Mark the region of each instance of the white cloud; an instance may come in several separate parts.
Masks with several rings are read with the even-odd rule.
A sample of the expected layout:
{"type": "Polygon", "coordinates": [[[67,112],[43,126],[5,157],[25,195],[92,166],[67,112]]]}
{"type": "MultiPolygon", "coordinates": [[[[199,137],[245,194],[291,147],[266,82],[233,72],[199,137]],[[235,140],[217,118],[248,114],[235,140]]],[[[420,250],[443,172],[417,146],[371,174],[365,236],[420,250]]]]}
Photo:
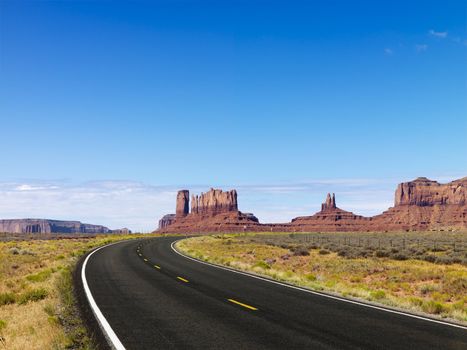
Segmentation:
{"type": "Polygon", "coordinates": [[[416,44],[415,46],[415,50],[418,52],[423,52],[427,50],[428,49],[428,45],[426,44],[416,44]]]}
{"type": "Polygon", "coordinates": [[[55,186],[39,186],[27,184],[22,184],[15,187],[15,190],[20,191],[34,191],[50,189],[55,189],[59,187],[55,186]]]}
{"type": "Polygon", "coordinates": [[[27,183],[0,183],[0,218],[25,218],[30,217],[69,220],[79,220],[87,223],[100,224],[113,228],[128,227],[133,230],[140,231],[149,231],[155,229],[157,220],[165,213],[174,211],[176,189],[159,186],[152,186],[136,182],[112,181],[91,182],[79,184],[73,184],[65,182],[59,182],[55,184],[46,184],[31,181],[27,183]]]}
{"type": "Polygon", "coordinates": [[[429,35],[434,37],[443,39],[447,37],[448,36],[448,32],[447,31],[443,32],[437,32],[434,30],[430,30],[429,33],[429,35]]]}
{"type": "Polygon", "coordinates": [[[394,53],[392,49],[388,48],[385,48],[384,51],[385,54],[388,55],[392,55],[394,53]]]}

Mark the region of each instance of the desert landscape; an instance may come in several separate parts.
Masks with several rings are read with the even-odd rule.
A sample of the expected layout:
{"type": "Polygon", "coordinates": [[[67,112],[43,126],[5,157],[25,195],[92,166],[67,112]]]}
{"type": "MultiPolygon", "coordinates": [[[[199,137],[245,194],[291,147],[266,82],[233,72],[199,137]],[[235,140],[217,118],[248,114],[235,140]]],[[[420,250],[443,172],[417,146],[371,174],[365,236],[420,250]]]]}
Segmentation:
{"type": "Polygon", "coordinates": [[[309,1],[188,1],[75,1],[0,0],[0,350],[164,350],[168,349],[277,350],[300,349],[327,350],[467,350],[467,4],[465,0],[309,1]]]}

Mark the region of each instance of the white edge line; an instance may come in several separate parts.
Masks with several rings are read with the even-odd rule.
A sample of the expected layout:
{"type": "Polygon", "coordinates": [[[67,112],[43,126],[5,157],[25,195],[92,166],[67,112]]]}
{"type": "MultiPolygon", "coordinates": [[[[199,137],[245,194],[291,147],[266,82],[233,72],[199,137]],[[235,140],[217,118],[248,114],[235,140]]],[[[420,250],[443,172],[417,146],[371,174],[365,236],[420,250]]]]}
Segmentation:
{"type": "Polygon", "coordinates": [[[97,305],[93,297],[86,279],[85,272],[86,266],[89,259],[92,255],[101,249],[122,242],[116,242],[98,248],[89,253],[85,259],[83,263],[81,271],[81,275],[83,286],[87,299],[92,310],[94,315],[98,321],[99,325],[111,346],[117,350],[125,350],[125,348],[115,333],[106,319],[97,305]]]}
{"type": "Polygon", "coordinates": [[[284,283],[267,278],[258,276],[253,274],[237,270],[219,265],[203,261],[186,255],[178,251],[174,246],[178,241],[183,239],[179,239],[171,244],[171,249],[181,256],[188,259],[207,265],[228,271],[235,273],[240,274],[275,284],[294,289],[320,296],[366,307],[414,318],[426,321],[440,324],[467,330],[466,326],[459,325],[412,314],[400,311],[393,310],[386,308],[373,305],[348,299],[343,298],[320,292],[313,291],[308,289],[284,283]]]}

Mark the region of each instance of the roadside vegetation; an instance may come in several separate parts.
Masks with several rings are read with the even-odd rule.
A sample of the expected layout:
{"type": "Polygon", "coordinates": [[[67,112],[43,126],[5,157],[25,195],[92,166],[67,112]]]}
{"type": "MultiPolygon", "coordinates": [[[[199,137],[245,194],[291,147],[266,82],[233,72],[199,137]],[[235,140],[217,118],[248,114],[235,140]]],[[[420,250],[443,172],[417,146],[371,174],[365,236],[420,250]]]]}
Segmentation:
{"type": "Polygon", "coordinates": [[[467,324],[467,232],[413,232],[409,233],[300,233],[217,235],[196,237],[177,242],[177,248],[187,254],[199,259],[254,273],[308,288],[406,310],[411,312],[428,314],[433,317],[448,318],[459,323],[467,324]]]}
{"type": "Polygon", "coordinates": [[[148,236],[149,235],[98,235],[94,237],[39,240],[13,240],[0,242],[0,349],[26,349],[30,350],[39,349],[95,349],[94,340],[89,337],[80,316],[76,303],[73,287],[72,272],[79,257],[95,247],[116,241],[148,236]]]}

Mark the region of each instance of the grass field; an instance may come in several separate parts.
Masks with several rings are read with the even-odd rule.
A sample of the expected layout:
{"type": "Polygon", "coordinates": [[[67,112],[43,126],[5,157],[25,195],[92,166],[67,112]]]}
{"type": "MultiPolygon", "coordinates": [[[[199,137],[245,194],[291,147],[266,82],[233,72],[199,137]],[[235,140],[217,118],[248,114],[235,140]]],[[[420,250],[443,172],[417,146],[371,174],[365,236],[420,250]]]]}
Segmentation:
{"type": "Polygon", "coordinates": [[[115,241],[140,237],[143,235],[100,235],[90,238],[11,241],[0,242],[0,349],[22,350],[47,349],[95,349],[93,342],[88,335],[79,315],[73,291],[72,276],[72,271],[79,257],[91,249],[115,241]]]}
{"type": "Polygon", "coordinates": [[[182,251],[199,259],[232,267],[241,270],[248,271],[315,290],[329,292],[344,296],[407,310],[412,312],[429,314],[435,317],[448,318],[467,325],[467,253],[466,249],[467,233],[435,232],[413,233],[378,233],[248,234],[203,236],[181,241],[176,246],[182,251]]]}

